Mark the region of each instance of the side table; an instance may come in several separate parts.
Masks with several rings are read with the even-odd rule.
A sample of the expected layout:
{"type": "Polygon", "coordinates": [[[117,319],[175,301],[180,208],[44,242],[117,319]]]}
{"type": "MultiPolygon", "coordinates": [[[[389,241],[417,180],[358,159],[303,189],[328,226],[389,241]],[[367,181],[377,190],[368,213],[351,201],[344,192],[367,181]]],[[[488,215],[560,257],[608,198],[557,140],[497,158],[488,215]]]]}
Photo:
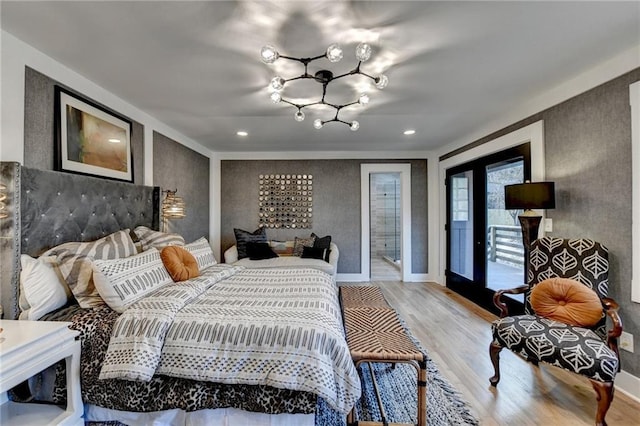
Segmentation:
{"type": "Polygon", "coordinates": [[[0,320],[0,326],[3,330],[0,334],[0,425],[41,425],[45,424],[66,425],[83,425],[83,408],[80,389],[80,342],[76,339],[79,333],[68,328],[69,322],[0,320]],[[67,401],[66,409],[51,404],[21,403],[9,401],[7,395],[8,390],[63,359],[66,363],[67,401]]]}

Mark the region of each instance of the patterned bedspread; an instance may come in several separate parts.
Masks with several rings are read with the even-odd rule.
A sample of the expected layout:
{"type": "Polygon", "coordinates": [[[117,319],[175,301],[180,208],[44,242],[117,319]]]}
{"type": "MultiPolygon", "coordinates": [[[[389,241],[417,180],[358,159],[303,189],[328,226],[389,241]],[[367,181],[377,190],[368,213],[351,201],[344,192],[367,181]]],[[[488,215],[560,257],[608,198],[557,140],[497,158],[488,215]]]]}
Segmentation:
{"type": "MultiPolygon", "coordinates": [[[[111,335],[113,326],[119,314],[107,307],[82,309],[77,304],[45,316],[44,320],[72,322],[71,328],[81,332],[81,389],[83,402],[120,411],[145,412],[165,410],[178,408],[189,412],[204,409],[232,407],[244,410],[271,414],[290,413],[310,414],[315,412],[317,407],[317,395],[307,392],[279,389],[274,387],[236,384],[226,384],[193,380],[157,375],[147,382],[114,379],[102,380],[98,378],[111,335]]],[[[37,398],[60,405],[66,405],[66,385],[65,362],[61,361],[56,366],[55,386],[51,389],[43,389],[42,393],[38,392],[37,398]]]]}
{"type": "Polygon", "coordinates": [[[312,393],[321,397],[333,408],[344,413],[348,412],[360,396],[360,382],[345,342],[335,281],[327,274],[311,269],[246,269],[217,265],[207,269],[201,277],[185,282],[167,286],[129,307],[116,322],[99,379],[150,380],[156,374],[192,380],[233,384],[260,385],[312,393]]]}

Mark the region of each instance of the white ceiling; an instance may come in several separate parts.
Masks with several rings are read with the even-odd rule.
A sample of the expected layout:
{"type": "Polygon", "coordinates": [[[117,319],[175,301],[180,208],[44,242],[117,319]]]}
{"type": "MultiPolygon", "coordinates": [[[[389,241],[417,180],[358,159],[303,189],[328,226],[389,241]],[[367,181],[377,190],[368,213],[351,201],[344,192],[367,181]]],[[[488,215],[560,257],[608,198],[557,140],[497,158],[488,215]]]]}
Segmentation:
{"type": "MultiPolygon", "coordinates": [[[[2,28],[193,140],[215,151],[366,151],[431,150],[471,134],[534,97],[635,46],[640,43],[640,2],[500,2],[356,1],[239,1],[18,2],[2,1],[0,7],[2,28]],[[375,47],[372,59],[362,65],[362,71],[375,75],[384,72],[391,79],[388,87],[380,92],[363,76],[351,76],[329,84],[327,100],[338,103],[354,100],[362,89],[369,86],[370,105],[345,108],[340,114],[342,119],[360,121],[360,130],[353,132],[343,124],[331,123],[316,131],[312,119],[332,116],[325,110],[306,110],[307,118],[301,124],[293,120],[294,107],[271,103],[267,86],[276,71],[286,78],[302,74],[301,64],[281,60],[270,66],[260,62],[259,51],[264,44],[271,43],[284,55],[307,57],[323,54],[328,44],[339,43],[346,53],[339,65],[317,60],[308,67],[310,72],[326,67],[339,72],[355,67],[354,47],[363,40],[375,47]],[[410,127],[418,132],[409,138],[401,133],[410,127]],[[248,130],[249,137],[236,137],[236,130],[248,130]]],[[[304,99],[318,98],[322,87],[312,81],[286,85],[283,96],[304,99]]]]}

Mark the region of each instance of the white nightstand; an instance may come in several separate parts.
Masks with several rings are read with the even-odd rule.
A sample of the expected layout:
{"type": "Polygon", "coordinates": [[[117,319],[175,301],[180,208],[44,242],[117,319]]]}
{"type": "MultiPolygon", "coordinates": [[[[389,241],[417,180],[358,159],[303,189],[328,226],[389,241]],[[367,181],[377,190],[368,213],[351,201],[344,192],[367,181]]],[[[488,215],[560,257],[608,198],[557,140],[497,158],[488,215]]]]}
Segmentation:
{"type": "Polygon", "coordinates": [[[79,332],[68,329],[68,322],[26,321],[0,320],[0,326],[3,330],[0,337],[0,425],[41,425],[45,424],[68,425],[83,425],[83,407],[81,398],[79,370],[80,358],[80,342],[76,340],[79,332]],[[6,391],[62,359],[66,360],[67,402],[66,410],[54,405],[44,404],[17,403],[8,401],[6,391]]]}

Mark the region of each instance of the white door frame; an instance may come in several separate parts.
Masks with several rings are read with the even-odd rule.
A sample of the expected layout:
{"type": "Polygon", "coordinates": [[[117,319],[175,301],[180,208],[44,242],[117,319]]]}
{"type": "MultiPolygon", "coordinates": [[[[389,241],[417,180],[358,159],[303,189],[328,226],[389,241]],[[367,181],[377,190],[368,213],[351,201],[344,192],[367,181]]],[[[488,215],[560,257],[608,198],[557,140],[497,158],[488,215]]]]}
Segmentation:
{"type": "MultiPolygon", "coordinates": [[[[531,177],[532,182],[545,181],[544,132],[543,121],[541,120],[517,130],[442,161],[439,164],[439,189],[440,209],[439,246],[436,251],[440,255],[438,271],[439,275],[437,279],[439,283],[445,285],[446,251],[446,232],[443,226],[447,223],[446,204],[446,190],[445,182],[447,169],[527,142],[530,143],[531,177]]],[[[539,228],[539,236],[544,236],[544,225],[539,228]]],[[[541,210],[535,210],[544,216],[545,212],[541,210]]],[[[430,246],[430,254],[434,252],[430,246]]]]}
{"type": "Polygon", "coordinates": [[[400,192],[401,196],[400,205],[401,229],[401,279],[406,282],[411,281],[412,268],[411,249],[411,163],[386,163],[384,164],[361,164],[361,221],[362,225],[361,232],[361,273],[363,281],[370,281],[371,277],[370,260],[370,174],[375,173],[400,173],[400,192]]]}

